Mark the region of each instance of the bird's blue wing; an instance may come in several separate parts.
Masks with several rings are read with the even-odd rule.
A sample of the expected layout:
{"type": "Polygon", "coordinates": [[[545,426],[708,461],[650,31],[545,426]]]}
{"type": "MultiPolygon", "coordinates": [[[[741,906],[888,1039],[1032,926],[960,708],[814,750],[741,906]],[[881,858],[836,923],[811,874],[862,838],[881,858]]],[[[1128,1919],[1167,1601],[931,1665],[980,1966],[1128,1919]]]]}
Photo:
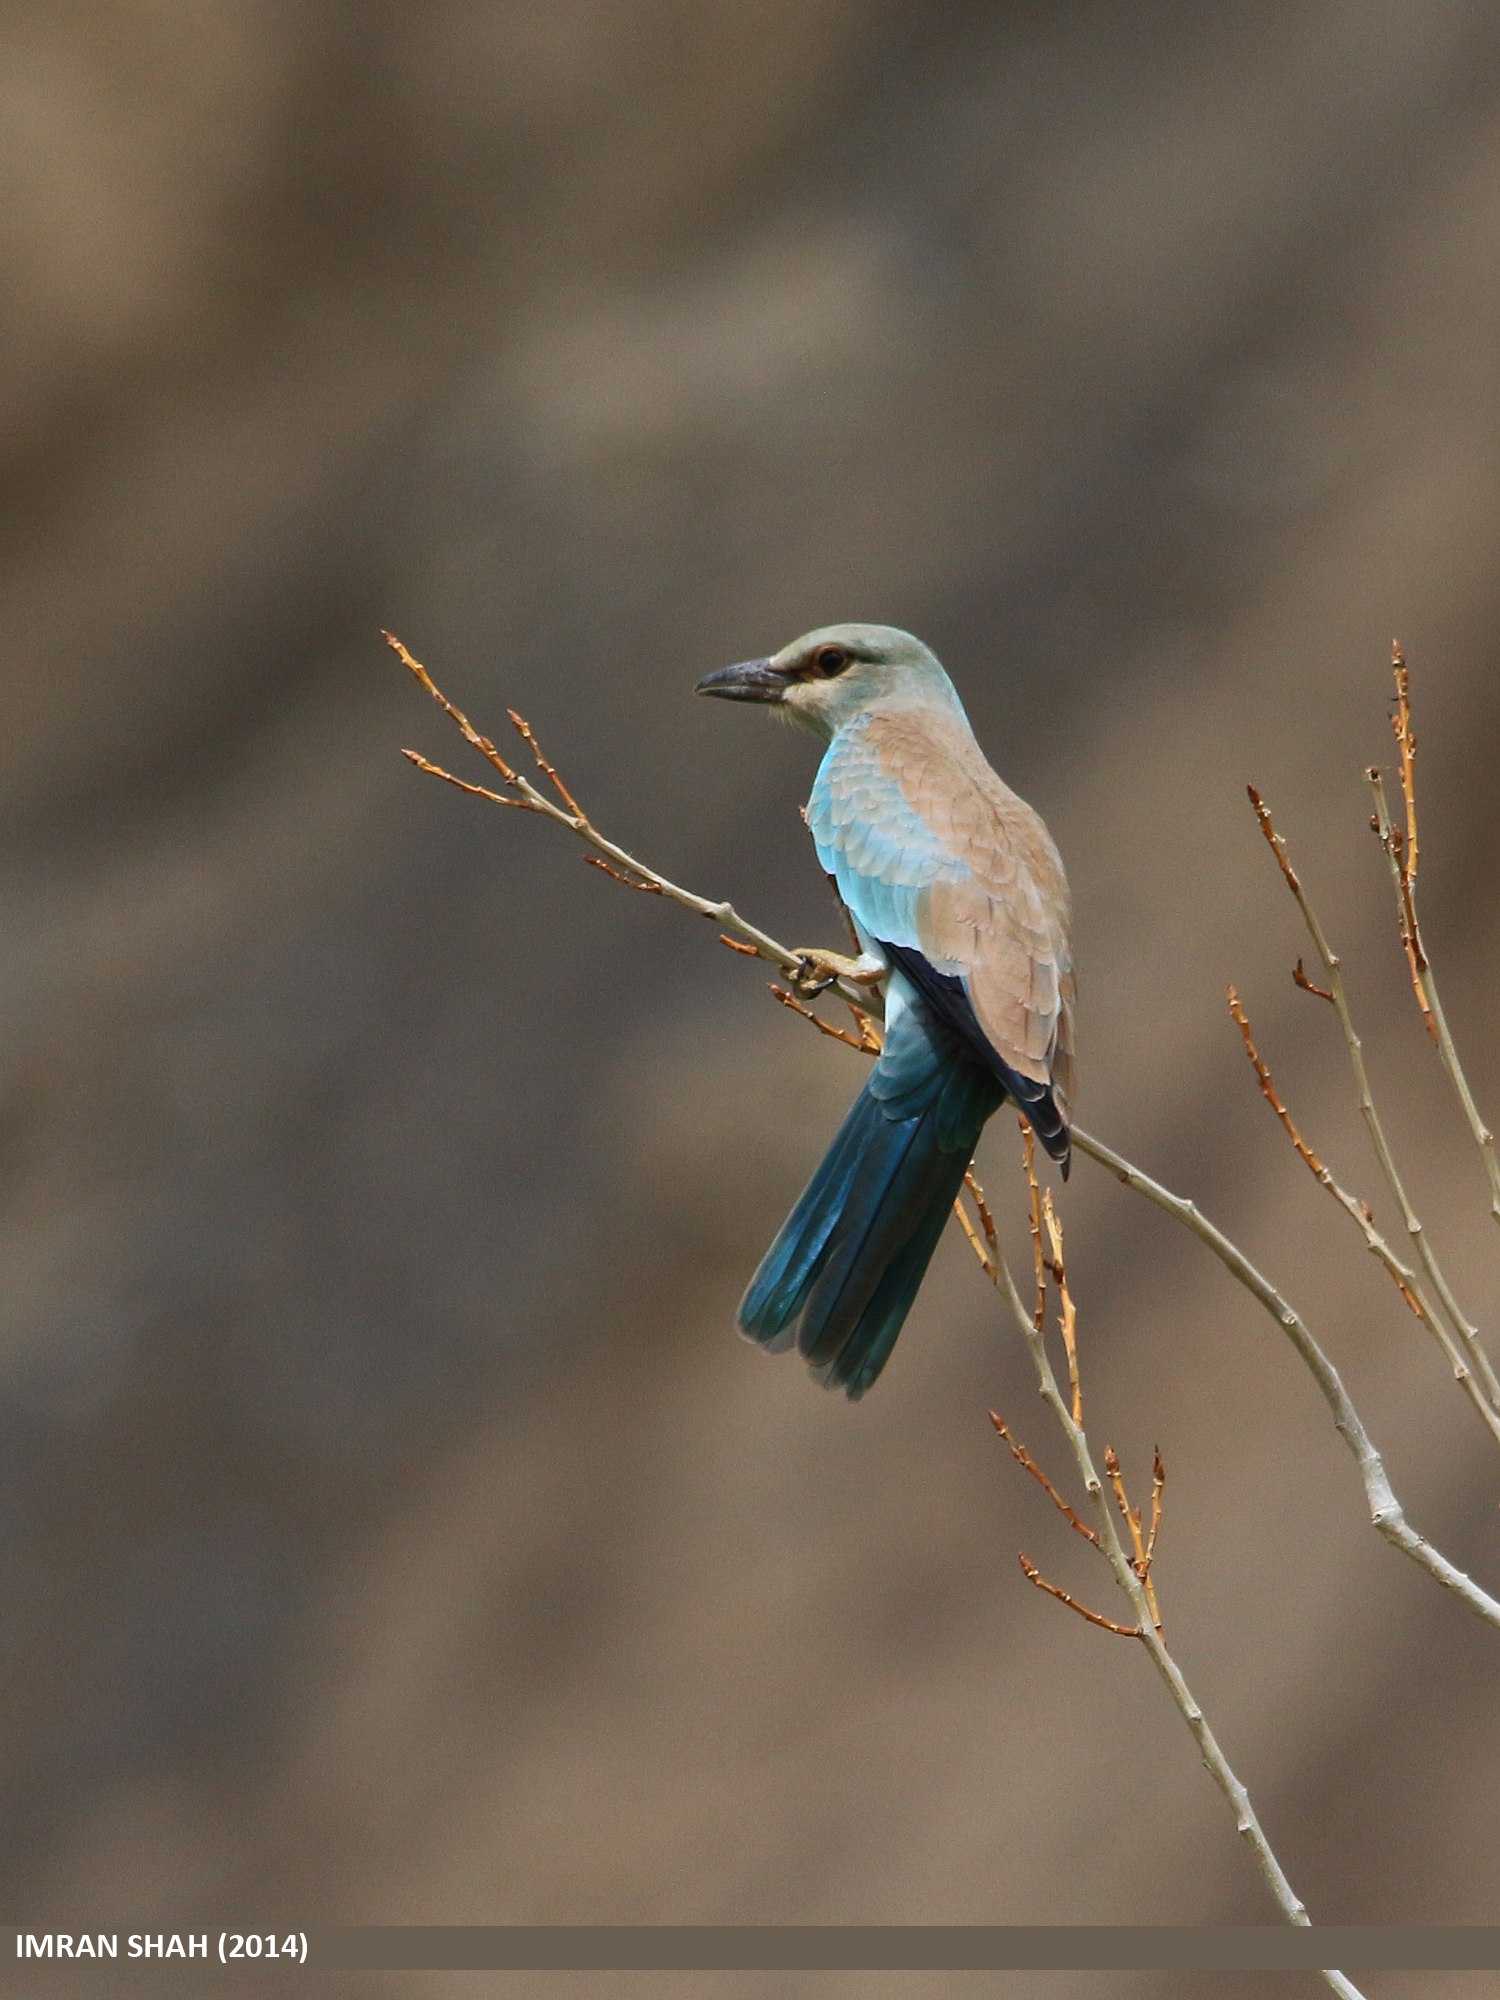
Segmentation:
{"type": "Polygon", "coordinates": [[[971,1058],[991,1072],[1030,1119],[1045,1149],[1067,1167],[1069,1148],[1066,1117],[1056,1101],[1050,1080],[1027,1073],[998,1049],[977,1016],[969,990],[972,962],[943,950],[931,905],[932,892],[942,886],[974,883],[968,861],[935,832],[882,761],[877,742],[867,726],[858,724],[840,731],[823,757],[806,813],[821,865],[832,877],[856,925],[954,1033],[971,1058]]]}

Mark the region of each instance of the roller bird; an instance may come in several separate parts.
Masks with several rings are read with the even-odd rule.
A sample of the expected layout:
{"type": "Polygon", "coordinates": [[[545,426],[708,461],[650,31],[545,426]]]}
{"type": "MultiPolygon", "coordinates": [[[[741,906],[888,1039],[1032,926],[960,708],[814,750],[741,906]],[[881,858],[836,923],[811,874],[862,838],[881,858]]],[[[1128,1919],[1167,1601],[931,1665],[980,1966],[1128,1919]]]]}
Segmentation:
{"type": "Polygon", "coordinates": [[[774,655],[717,669],[696,683],[701,695],[769,705],[827,742],[805,814],[820,862],[842,899],[860,946],[860,958],[812,949],[800,955],[810,980],[850,979],[884,990],[883,1050],[832,1144],[750,1282],[737,1315],[740,1331],[773,1353],[798,1348],[821,1383],[859,1399],[883,1370],[922,1281],[987,1120],[1008,1097],[1065,1176],[1068,1172],[1074,994],[1067,886],[1059,854],[1041,819],[994,773],[978,745],[957,692],[933,651],[905,630],[847,623],[811,631],[774,655]]]}

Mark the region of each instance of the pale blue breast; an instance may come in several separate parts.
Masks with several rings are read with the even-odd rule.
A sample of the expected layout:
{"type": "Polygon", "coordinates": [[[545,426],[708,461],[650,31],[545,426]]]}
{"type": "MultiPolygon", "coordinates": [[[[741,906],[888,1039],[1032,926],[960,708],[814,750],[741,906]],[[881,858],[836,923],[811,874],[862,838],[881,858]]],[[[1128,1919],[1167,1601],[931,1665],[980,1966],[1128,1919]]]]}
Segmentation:
{"type": "Polygon", "coordinates": [[[836,733],[818,770],[808,807],[808,820],[821,866],[836,880],[839,892],[859,926],[873,938],[925,951],[922,919],[925,890],[935,882],[966,880],[970,871],[943,846],[881,765],[860,721],[836,733]]]}

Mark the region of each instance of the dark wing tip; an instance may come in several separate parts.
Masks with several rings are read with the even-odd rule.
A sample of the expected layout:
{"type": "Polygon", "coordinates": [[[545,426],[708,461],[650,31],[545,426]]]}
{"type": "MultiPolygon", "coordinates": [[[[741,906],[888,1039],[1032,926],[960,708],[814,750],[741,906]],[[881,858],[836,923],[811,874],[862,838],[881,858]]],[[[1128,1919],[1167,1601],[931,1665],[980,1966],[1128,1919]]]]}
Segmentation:
{"type": "Polygon", "coordinates": [[[1020,1076],[1002,1058],[984,1034],[961,978],[937,971],[919,950],[880,940],[880,948],[903,973],[974,1059],[998,1079],[1017,1108],[1027,1117],[1042,1148],[1059,1165],[1065,1181],[1069,1175],[1071,1150],[1067,1123],[1058,1108],[1051,1086],[1020,1076]]]}

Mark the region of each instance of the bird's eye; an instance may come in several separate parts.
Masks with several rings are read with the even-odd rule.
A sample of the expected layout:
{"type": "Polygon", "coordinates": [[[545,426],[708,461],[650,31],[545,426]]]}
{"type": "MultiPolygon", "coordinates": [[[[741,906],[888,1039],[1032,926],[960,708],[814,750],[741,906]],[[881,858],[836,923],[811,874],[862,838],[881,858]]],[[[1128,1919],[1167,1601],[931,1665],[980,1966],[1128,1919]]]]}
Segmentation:
{"type": "Polygon", "coordinates": [[[850,665],[850,657],[842,647],[832,644],[819,647],[814,655],[814,664],[818,672],[825,677],[831,677],[845,670],[850,665]]]}

